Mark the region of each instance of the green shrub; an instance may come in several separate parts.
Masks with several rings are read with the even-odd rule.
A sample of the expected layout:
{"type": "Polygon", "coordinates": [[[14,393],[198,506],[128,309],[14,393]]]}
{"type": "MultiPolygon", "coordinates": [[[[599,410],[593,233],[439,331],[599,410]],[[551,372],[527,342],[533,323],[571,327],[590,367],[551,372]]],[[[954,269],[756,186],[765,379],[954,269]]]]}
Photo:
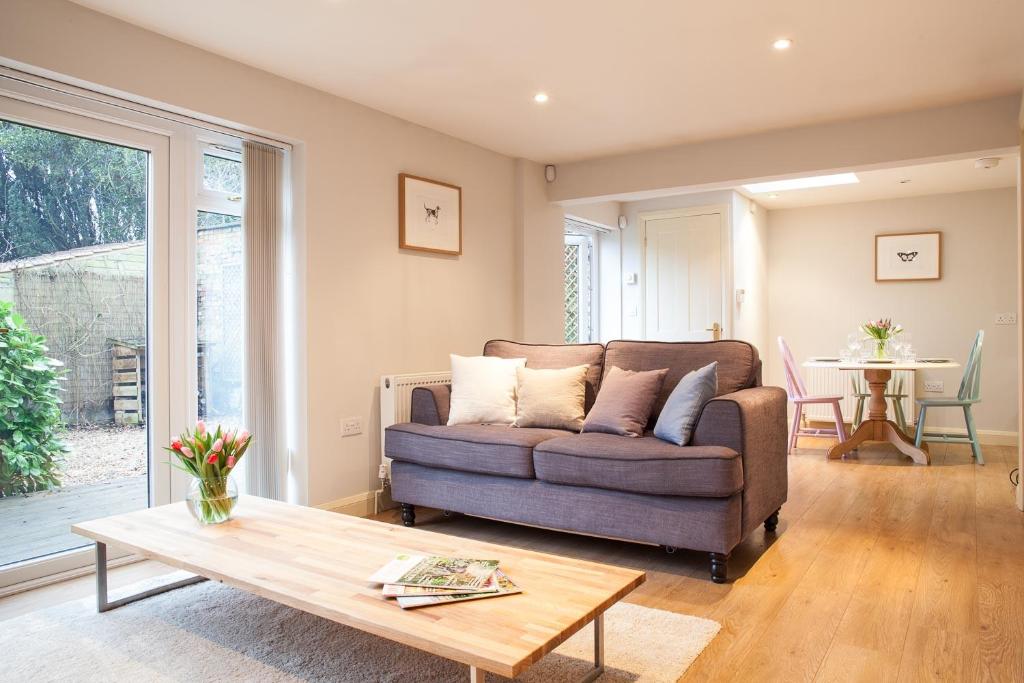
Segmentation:
{"type": "Polygon", "coordinates": [[[60,437],[62,426],[59,394],[62,363],[48,357],[44,338],[27,329],[22,318],[14,312],[12,303],[0,301],[0,495],[29,492],[59,486],[59,467],[66,449],[60,437]]]}

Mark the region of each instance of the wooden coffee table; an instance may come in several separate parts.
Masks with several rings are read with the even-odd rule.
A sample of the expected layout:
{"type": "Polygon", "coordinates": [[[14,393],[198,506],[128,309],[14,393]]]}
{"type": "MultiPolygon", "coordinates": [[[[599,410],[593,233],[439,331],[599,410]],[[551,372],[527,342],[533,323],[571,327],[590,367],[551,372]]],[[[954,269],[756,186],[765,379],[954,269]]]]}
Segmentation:
{"type": "Polygon", "coordinates": [[[485,671],[514,678],[591,621],[595,624],[594,667],[584,680],[593,680],[603,672],[603,612],[646,580],[644,572],[491,544],[243,495],[229,523],[202,527],[193,520],[183,502],[76,524],[71,530],[96,541],[98,610],[102,612],[209,578],[306,612],[468,665],[471,682],[483,682],[485,671]],[[500,560],[502,569],[524,590],[520,594],[405,611],[380,595],[380,588],[365,579],[400,552],[500,560]],[[107,594],[106,544],[117,545],[145,557],[198,575],[111,602],[107,594]]]}

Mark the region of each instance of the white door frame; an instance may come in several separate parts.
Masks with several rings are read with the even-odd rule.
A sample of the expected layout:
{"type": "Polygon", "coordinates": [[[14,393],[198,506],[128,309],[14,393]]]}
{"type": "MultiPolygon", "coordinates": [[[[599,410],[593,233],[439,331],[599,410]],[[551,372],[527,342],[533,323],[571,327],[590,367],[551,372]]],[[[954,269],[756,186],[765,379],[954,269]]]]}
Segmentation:
{"type": "Polygon", "coordinates": [[[704,215],[717,214],[722,218],[720,226],[722,241],[721,255],[722,289],[722,339],[732,338],[733,324],[733,308],[731,304],[733,287],[732,230],[731,207],[727,204],[717,204],[644,212],[638,214],[638,227],[640,239],[640,302],[638,307],[640,312],[640,330],[646,339],[647,330],[647,221],[652,220],[692,217],[704,215]]]}
{"type": "MultiPolygon", "coordinates": [[[[0,116],[17,122],[144,150],[150,154],[147,242],[147,336],[156,343],[147,344],[149,385],[167,389],[148,392],[149,480],[151,505],[170,502],[173,476],[168,456],[161,448],[188,420],[191,409],[187,383],[171,382],[170,378],[194,365],[194,354],[187,354],[188,325],[173,325],[188,305],[188,288],[173,285],[187,278],[191,263],[181,258],[180,250],[189,248],[180,235],[172,237],[171,226],[187,225],[188,200],[180,181],[189,176],[182,150],[185,127],[168,121],[162,121],[107,104],[87,100],[0,74],[0,116]]],[[[16,584],[25,585],[90,571],[94,560],[91,546],[18,563],[0,570],[0,594],[16,584]]]]}

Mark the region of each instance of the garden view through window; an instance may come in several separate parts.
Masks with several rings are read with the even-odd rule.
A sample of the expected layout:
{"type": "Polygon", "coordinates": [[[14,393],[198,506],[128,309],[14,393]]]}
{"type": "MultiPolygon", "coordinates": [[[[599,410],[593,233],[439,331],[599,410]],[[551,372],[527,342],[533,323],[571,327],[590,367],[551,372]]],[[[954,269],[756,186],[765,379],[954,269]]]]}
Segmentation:
{"type": "Polygon", "coordinates": [[[149,504],[147,416],[147,243],[150,158],[145,151],[0,119],[0,539],[0,567],[86,545],[86,540],[69,532],[73,522],[145,507],[149,504]]]}

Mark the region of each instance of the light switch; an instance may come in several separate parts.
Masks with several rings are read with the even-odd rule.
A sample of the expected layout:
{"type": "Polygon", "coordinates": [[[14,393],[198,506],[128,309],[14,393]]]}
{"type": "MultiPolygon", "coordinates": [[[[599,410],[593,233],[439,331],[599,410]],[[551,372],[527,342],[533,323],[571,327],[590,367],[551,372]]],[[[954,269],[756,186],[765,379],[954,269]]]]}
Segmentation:
{"type": "Polygon", "coordinates": [[[344,437],[357,435],[362,433],[363,430],[362,425],[362,419],[359,417],[350,417],[342,419],[342,436],[344,437]]]}

